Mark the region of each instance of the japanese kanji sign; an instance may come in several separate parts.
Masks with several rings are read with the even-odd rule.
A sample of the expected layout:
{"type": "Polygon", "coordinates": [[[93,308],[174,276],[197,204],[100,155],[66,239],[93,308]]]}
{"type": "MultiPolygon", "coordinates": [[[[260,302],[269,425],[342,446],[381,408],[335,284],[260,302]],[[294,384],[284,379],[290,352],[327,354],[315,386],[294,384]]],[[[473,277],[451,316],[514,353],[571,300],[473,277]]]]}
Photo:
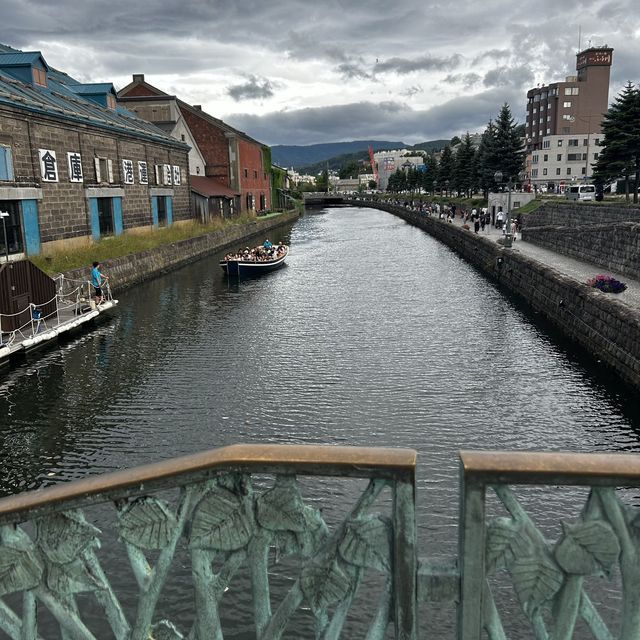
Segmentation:
{"type": "Polygon", "coordinates": [[[164,184],[167,185],[171,185],[172,183],[172,170],[171,165],[167,164],[163,164],[164,180],[164,184]]]}
{"type": "Polygon", "coordinates": [[[122,159],[122,170],[123,180],[124,184],[134,184],[134,168],[133,161],[128,159],[122,159]]]}
{"type": "Polygon", "coordinates": [[[58,182],[58,167],[57,163],[56,152],[52,150],[43,149],[39,149],[39,153],[41,172],[42,180],[48,182],[58,182]]]}
{"type": "Polygon", "coordinates": [[[146,161],[139,161],[138,164],[139,183],[144,185],[148,184],[148,170],[146,161]]]}
{"type": "Polygon", "coordinates": [[[81,155],[76,152],[67,152],[69,178],[70,182],[76,182],[80,183],[83,182],[83,172],[81,159],[81,155]]]}
{"type": "Polygon", "coordinates": [[[172,170],[173,168],[173,184],[176,185],[180,185],[181,183],[181,178],[180,167],[176,165],[173,165],[172,170]]]}

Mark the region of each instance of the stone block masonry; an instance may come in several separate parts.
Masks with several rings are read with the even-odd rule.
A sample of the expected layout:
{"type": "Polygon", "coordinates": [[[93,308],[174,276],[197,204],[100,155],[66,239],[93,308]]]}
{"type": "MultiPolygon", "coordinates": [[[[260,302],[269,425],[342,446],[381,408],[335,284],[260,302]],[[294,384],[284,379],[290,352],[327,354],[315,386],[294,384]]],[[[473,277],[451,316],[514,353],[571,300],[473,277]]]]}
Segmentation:
{"type": "MultiPolygon", "coordinates": [[[[116,292],[198,260],[208,255],[229,247],[237,248],[238,244],[246,244],[253,238],[262,241],[267,232],[292,223],[299,217],[298,212],[290,212],[274,217],[244,225],[230,226],[221,231],[188,239],[142,252],[104,261],[104,272],[109,275],[112,291],[116,292]]],[[[90,280],[90,266],[88,266],[64,273],[65,277],[74,280],[90,280]]]]}
{"type": "Polygon", "coordinates": [[[354,202],[353,204],[380,209],[396,215],[421,228],[454,250],[490,278],[525,302],[534,310],[549,321],[566,336],[613,370],[623,380],[631,386],[640,387],[640,313],[606,294],[574,280],[539,262],[510,249],[503,248],[494,241],[435,218],[408,211],[401,207],[375,202],[354,202]]]}

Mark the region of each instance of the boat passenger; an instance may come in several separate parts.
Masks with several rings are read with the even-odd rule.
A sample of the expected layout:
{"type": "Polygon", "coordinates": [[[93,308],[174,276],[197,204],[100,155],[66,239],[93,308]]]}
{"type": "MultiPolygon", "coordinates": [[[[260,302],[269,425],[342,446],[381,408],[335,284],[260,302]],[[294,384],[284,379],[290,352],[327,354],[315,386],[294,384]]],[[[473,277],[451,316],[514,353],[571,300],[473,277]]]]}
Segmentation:
{"type": "Polygon", "coordinates": [[[271,249],[273,245],[272,244],[269,240],[268,238],[264,241],[263,246],[266,249],[271,249]]]}

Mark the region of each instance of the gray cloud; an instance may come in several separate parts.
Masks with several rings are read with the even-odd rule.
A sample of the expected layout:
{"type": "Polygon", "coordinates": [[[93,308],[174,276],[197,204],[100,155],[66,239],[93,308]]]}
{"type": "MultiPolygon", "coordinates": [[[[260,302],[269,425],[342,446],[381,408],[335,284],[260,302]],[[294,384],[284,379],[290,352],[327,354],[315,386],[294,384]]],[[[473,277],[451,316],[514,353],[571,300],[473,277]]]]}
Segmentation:
{"type": "Polygon", "coordinates": [[[248,77],[246,82],[234,85],[227,88],[226,93],[237,101],[245,99],[261,99],[268,98],[274,95],[272,82],[265,78],[259,78],[252,75],[248,77]]]}
{"type": "Polygon", "coordinates": [[[355,63],[348,63],[346,62],[339,65],[337,69],[342,76],[347,79],[372,79],[372,75],[366,71],[362,66],[355,63]]]}
{"type": "Polygon", "coordinates": [[[525,65],[521,65],[516,67],[500,67],[493,69],[486,73],[483,79],[483,84],[488,87],[504,87],[509,86],[517,88],[529,87],[533,84],[535,76],[529,67],[525,65]]]}
{"type": "Polygon", "coordinates": [[[424,92],[423,88],[419,85],[413,85],[400,92],[400,95],[411,98],[415,95],[420,94],[424,92]]]}
{"type": "Polygon", "coordinates": [[[462,84],[464,88],[469,88],[478,83],[482,78],[476,73],[467,73],[465,74],[450,74],[445,77],[444,81],[448,83],[458,84],[462,84]]]}
{"type": "Polygon", "coordinates": [[[462,56],[457,53],[447,57],[438,57],[427,55],[418,58],[412,59],[393,57],[385,61],[376,63],[375,68],[375,72],[379,73],[390,72],[395,72],[399,74],[406,74],[418,71],[435,71],[449,70],[458,66],[462,60],[462,56]]]}
{"type": "Polygon", "coordinates": [[[379,139],[400,140],[410,143],[439,138],[447,138],[465,131],[475,132],[484,130],[488,120],[496,115],[504,102],[511,104],[515,120],[519,119],[519,113],[523,111],[522,98],[520,91],[507,88],[503,90],[492,90],[461,100],[456,98],[428,109],[413,109],[403,103],[395,101],[365,102],[275,112],[262,115],[236,114],[226,116],[224,120],[268,144],[313,144],[322,142],[360,139],[373,136],[379,139]]]}

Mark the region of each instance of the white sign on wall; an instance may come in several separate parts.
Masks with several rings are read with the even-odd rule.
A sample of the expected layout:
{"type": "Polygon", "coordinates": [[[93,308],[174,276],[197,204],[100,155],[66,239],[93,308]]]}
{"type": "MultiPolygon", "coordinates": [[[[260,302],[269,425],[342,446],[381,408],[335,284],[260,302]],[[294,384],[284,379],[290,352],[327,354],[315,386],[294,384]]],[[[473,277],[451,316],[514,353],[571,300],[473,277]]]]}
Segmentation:
{"type": "Polygon", "coordinates": [[[175,165],[171,168],[173,168],[173,184],[175,185],[179,185],[181,184],[181,180],[180,167],[176,165],[175,165]]]}
{"type": "Polygon", "coordinates": [[[124,184],[128,184],[129,185],[134,184],[134,170],[133,161],[129,159],[123,159],[122,162],[123,180],[124,184]]]}
{"type": "Polygon", "coordinates": [[[171,185],[172,183],[172,170],[171,165],[167,164],[163,164],[164,184],[167,185],[171,185]]]}
{"type": "Polygon", "coordinates": [[[139,161],[138,164],[139,183],[144,185],[148,184],[148,170],[146,161],[139,161]]]}
{"type": "Polygon", "coordinates": [[[81,155],[76,152],[68,152],[67,155],[68,160],[68,164],[69,178],[70,182],[74,182],[79,183],[83,182],[83,172],[82,168],[81,155]]]}
{"type": "Polygon", "coordinates": [[[42,180],[48,182],[58,182],[58,168],[56,155],[56,151],[45,149],[39,149],[39,155],[42,180]]]}

